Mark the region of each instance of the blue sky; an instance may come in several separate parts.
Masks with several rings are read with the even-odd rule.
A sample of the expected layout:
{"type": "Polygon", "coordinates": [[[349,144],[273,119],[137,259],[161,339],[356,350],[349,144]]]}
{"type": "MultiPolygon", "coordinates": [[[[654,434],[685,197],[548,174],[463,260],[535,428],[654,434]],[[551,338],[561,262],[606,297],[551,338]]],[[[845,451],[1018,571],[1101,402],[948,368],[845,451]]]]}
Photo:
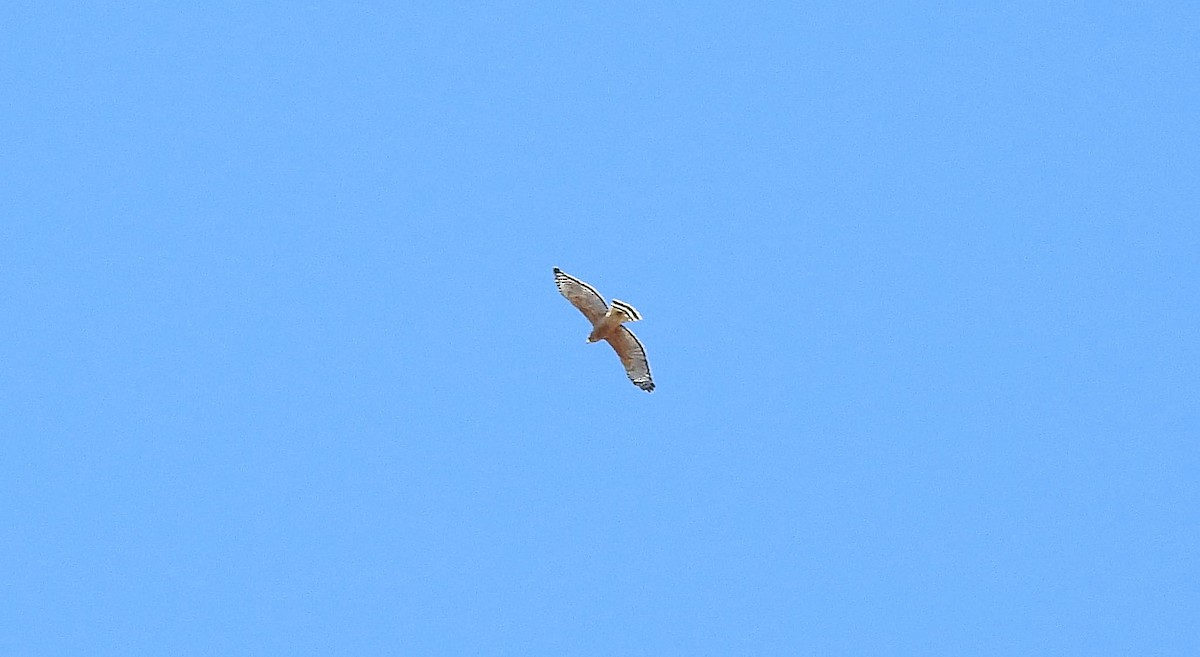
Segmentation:
{"type": "Polygon", "coordinates": [[[1200,193],[1200,13],[1192,3],[799,4],[489,3],[7,4],[0,11],[0,331],[0,556],[0,651],[14,655],[410,654],[415,655],[1193,655],[1200,646],[1200,340],[1200,193]],[[607,345],[584,345],[588,324],[553,288],[555,265],[636,306],[658,389],[649,396],[630,385],[607,345]]]}

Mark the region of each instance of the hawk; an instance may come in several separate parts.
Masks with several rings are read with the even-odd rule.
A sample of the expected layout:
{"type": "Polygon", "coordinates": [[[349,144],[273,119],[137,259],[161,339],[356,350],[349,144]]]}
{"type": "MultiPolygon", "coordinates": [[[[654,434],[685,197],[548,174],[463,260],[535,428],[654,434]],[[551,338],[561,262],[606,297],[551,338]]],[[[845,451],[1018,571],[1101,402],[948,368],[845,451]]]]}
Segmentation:
{"type": "Polygon", "coordinates": [[[651,392],[654,388],[646,355],[643,347],[631,331],[621,324],[642,320],[641,315],[630,305],[614,298],[609,308],[602,296],[590,285],[569,275],[555,267],[553,271],[556,285],[561,294],[586,316],[594,327],[587,339],[588,343],[607,340],[619,357],[630,380],[640,389],[651,392]]]}

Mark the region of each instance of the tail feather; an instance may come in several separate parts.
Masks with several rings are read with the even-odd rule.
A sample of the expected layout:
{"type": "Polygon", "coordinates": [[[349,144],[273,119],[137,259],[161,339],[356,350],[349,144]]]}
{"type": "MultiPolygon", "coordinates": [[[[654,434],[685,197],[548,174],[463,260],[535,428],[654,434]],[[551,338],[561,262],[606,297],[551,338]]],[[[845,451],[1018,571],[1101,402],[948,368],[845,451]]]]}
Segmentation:
{"type": "Polygon", "coordinates": [[[639,321],[643,318],[636,309],[630,305],[617,299],[612,299],[611,305],[613,310],[617,311],[625,315],[631,322],[639,321]]]}

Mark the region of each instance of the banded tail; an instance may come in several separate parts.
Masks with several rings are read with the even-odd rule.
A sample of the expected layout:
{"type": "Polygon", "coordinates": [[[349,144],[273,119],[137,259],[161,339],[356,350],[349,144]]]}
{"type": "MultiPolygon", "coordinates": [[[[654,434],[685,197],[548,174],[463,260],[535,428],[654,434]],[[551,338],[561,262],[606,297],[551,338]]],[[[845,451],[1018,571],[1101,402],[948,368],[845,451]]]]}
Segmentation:
{"type": "Polygon", "coordinates": [[[634,322],[639,321],[643,318],[636,309],[630,305],[617,299],[612,299],[610,313],[620,313],[626,317],[625,321],[634,322]]]}

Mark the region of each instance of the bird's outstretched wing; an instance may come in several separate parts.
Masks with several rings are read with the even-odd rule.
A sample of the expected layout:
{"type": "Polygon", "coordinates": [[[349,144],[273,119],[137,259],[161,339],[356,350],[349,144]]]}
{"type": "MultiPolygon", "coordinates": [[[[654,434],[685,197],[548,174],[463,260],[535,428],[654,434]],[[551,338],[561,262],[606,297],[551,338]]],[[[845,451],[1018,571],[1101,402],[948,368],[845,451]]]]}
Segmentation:
{"type": "Polygon", "coordinates": [[[555,267],[554,272],[556,286],[562,295],[584,314],[590,322],[594,325],[604,317],[608,308],[603,298],[596,290],[586,283],[569,275],[555,267]]]}
{"type": "Polygon", "coordinates": [[[644,349],[636,337],[629,329],[622,325],[606,339],[616,352],[622,363],[630,380],[638,387],[648,392],[654,391],[655,385],[652,379],[648,362],[644,349]]]}

